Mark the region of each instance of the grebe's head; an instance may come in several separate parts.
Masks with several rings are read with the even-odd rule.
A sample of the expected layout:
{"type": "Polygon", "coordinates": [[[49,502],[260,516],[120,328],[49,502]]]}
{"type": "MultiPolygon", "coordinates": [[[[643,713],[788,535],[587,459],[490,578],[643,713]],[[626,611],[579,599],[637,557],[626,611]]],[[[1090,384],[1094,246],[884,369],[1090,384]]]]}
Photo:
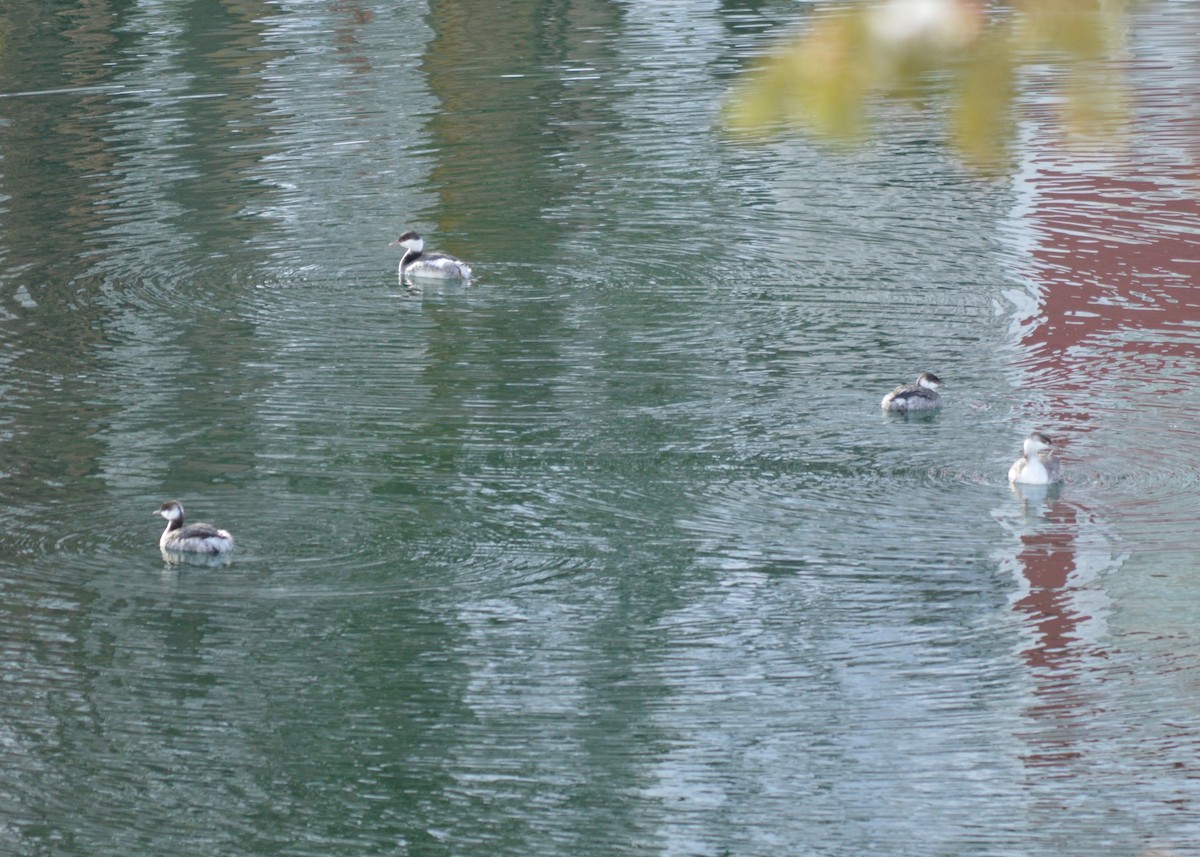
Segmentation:
{"type": "Polygon", "coordinates": [[[184,510],[182,504],[175,500],[170,500],[163,503],[160,508],[152,514],[158,515],[171,522],[182,520],[184,514],[184,510]]]}
{"type": "Polygon", "coordinates": [[[1043,451],[1051,449],[1054,441],[1050,436],[1038,431],[1034,431],[1024,441],[1023,448],[1026,455],[1035,455],[1043,451]]]}
{"type": "Polygon", "coordinates": [[[397,238],[392,244],[401,246],[416,253],[421,253],[423,250],[423,240],[417,232],[413,231],[406,231],[397,238]]]}
{"type": "Polygon", "coordinates": [[[924,388],[936,392],[941,382],[937,376],[929,372],[922,372],[917,379],[917,385],[924,388]]]}

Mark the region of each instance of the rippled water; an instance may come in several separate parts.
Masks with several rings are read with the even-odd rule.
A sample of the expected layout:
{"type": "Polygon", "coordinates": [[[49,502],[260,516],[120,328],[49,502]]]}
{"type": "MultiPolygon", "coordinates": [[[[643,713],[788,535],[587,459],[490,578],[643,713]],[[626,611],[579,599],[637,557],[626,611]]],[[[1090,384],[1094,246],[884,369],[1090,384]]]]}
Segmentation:
{"type": "Polygon", "coordinates": [[[953,161],[932,118],[897,109],[879,138],[858,151],[829,152],[798,139],[741,147],[718,132],[719,104],[736,72],[806,10],[787,4],[433,4],[234,4],[9,11],[0,65],[0,771],[0,851],[16,854],[1183,854],[1198,850],[1196,566],[1200,225],[1196,202],[1194,13],[1184,4],[1143,7],[1128,36],[1138,133],[1129,151],[1083,154],[1057,145],[1037,80],[1024,97],[1020,166],[1008,182],[977,179],[953,161]],[[212,567],[163,563],[153,511],[169,496],[238,537],[234,561],[212,567]],[[472,286],[401,288],[388,242],[407,226],[477,268],[472,286]],[[1059,437],[1069,477],[1062,488],[1010,489],[1004,473],[1031,427],[1059,437]],[[928,367],[945,379],[943,411],[904,418],[879,412],[880,396],[928,367]]]}

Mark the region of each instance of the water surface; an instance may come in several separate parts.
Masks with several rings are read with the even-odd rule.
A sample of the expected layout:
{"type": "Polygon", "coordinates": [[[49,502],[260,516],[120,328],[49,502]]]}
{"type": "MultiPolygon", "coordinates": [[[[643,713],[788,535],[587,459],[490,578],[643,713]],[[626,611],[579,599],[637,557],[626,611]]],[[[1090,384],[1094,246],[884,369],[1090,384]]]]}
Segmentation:
{"type": "Polygon", "coordinates": [[[720,101],[743,66],[810,11],[787,4],[249,3],[13,9],[0,59],[0,380],[0,850],[15,854],[1135,854],[1200,850],[1195,707],[1197,400],[1197,246],[1194,15],[1185,5],[1149,4],[1132,23],[1127,47],[1140,131],[1129,150],[1086,156],[1059,146],[1031,80],[1018,166],[1006,180],[980,180],[946,152],[936,117],[888,108],[883,133],[861,149],[833,153],[800,138],[742,147],[719,132],[720,101]],[[238,536],[234,561],[214,567],[163,563],[153,511],[168,496],[238,536]],[[406,227],[476,267],[471,287],[402,288],[387,243],[406,227]],[[1013,491],[1003,476],[1030,428],[1060,436],[1070,478],[1060,490],[1013,491]],[[879,413],[881,395],[926,368],[946,379],[943,412],[905,419],[879,413]]]}

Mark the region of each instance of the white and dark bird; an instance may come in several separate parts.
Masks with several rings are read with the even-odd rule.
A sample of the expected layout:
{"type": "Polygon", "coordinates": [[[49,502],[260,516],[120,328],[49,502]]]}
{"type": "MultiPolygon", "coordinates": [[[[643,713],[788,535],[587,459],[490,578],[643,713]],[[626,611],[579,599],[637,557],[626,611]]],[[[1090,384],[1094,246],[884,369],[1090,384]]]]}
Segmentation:
{"type": "Polygon", "coordinates": [[[898,411],[902,412],[933,409],[941,406],[942,401],[938,391],[941,382],[937,376],[929,372],[922,372],[913,384],[897,386],[881,400],[881,407],[887,411],[898,411]]]}
{"type": "Polygon", "coordinates": [[[454,257],[444,253],[424,252],[424,241],[416,231],[406,231],[393,242],[393,246],[399,245],[406,250],[399,263],[398,274],[401,283],[415,279],[432,279],[461,281],[465,283],[471,279],[472,271],[469,265],[454,257]]]}
{"type": "Polygon", "coordinates": [[[167,500],[154,514],[166,519],[167,524],[159,540],[160,549],[165,552],[180,553],[208,554],[213,555],[229,553],[233,549],[234,543],[233,538],[229,532],[206,523],[194,523],[185,525],[184,520],[185,513],[182,504],[176,500],[167,500]]]}
{"type": "Polygon", "coordinates": [[[1011,466],[1008,472],[1009,482],[1024,484],[1044,485],[1059,482],[1062,478],[1062,464],[1054,454],[1052,437],[1038,431],[1034,431],[1024,440],[1022,454],[1011,466]]]}

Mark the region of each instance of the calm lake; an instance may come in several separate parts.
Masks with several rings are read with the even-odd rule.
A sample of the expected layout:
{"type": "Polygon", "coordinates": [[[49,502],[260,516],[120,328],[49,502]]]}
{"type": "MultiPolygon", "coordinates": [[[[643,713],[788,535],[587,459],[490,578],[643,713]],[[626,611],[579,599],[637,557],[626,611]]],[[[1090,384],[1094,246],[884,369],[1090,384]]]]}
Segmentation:
{"type": "Polygon", "coordinates": [[[789,0],[355,2],[350,0],[199,0],[189,3],[48,0],[0,5],[0,853],[14,857],[168,855],[845,855],[1156,855],[1200,854],[1200,544],[1200,5],[1147,1],[1128,22],[1118,56],[1134,105],[1124,145],[1085,153],[1062,146],[1045,105],[1055,96],[1036,69],[1022,82],[1015,168],[999,179],[973,175],[947,148],[940,114],[890,104],[863,147],[835,151],[798,136],[747,146],[721,132],[721,103],[750,62],[821,9],[789,0]],[[228,564],[173,563],[160,556],[158,505],[171,498],[238,539],[228,564]],[[392,240],[406,228],[474,265],[472,285],[400,286],[392,240]],[[1068,475],[1062,488],[1013,490],[1004,475],[1032,428],[1056,437],[1068,475]],[[925,369],[943,378],[941,412],[906,419],[880,412],[880,396],[925,369]]]}

